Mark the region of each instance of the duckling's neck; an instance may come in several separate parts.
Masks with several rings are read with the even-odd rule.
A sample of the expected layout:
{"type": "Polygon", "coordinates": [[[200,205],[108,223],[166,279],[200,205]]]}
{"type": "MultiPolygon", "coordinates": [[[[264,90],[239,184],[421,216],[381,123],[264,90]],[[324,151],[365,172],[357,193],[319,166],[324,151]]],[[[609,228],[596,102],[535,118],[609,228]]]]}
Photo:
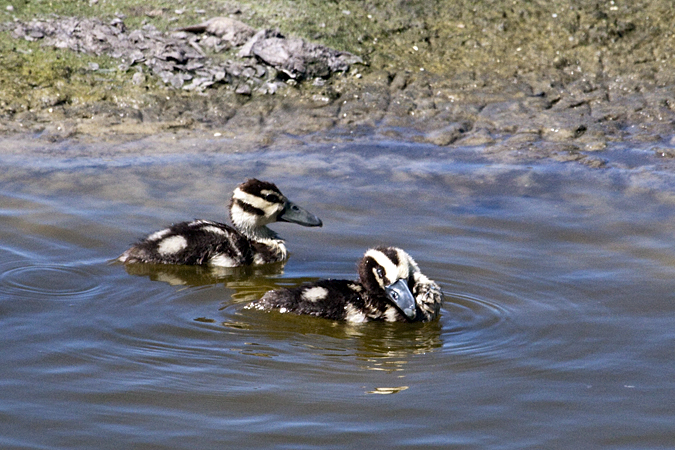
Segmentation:
{"type": "Polygon", "coordinates": [[[245,236],[249,239],[254,241],[266,243],[272,241],[278,241],[282,240],[277,233],[270,229],[266,226],[244,226],[241,224],[234,223],[235,227],[245,236]]]}
{"type": "Polygon", "coordinates": [[[256,227],[238,227],[238,229],[249,241],[253,249],[253,264],[262,264],[283,261],[287,258],[287,252],[284,241],[272,230],[263,225],[256,227]]]}
{"type": "Polygon", "coordinates": [[[265,216],[260,216],[245,210],[238,202],[232,201],[230,208],[230,219],[235,229],[236,229],[249,239],[258,242],[275,241],[280,239],[277,234],[266,226],[269,221],[265,220],[265,216]]]}

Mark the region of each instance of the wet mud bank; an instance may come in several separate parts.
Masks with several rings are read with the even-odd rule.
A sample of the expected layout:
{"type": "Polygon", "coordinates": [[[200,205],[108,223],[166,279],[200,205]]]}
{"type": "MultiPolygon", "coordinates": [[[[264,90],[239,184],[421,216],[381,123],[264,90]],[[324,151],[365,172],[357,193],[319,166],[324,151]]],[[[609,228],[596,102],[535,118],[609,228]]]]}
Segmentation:
{"type": "Polygon", "coordinates": [[[656,156],[667,159],[675,155],[675,38],[671,29],[675,15],[668,1],[588,1],[520,2],[494,1],[383,2],[326,4],[269,2],[263,6],[239,2],[214,6],[201,1],[179,2],[181,9],[158,2],[123,2],[117,12],[91,1],[85,17],[72,15],[70,10],[38,11],[19,5],[5,8],[2,29],[4,55],[0,129],[4,134],[31,133],[47,140],[104,136],[112,139],[161,133],[228,138],[243,148],[275,144],[292,136],[336,139],[367,135],[453,147],[481,146],[486,154],[526,158],[547,157],[602,167],[605,161],[598,154],[618,141],[652,145],[656,156]]]}

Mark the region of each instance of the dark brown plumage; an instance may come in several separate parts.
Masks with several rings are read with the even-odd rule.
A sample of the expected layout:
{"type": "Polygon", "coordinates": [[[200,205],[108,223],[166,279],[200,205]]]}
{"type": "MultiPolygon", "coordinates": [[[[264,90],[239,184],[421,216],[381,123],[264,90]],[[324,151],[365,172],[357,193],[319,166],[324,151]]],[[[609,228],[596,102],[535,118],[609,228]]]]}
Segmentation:
{"type": "Polygon", "coordinates": [[[235,267],[253,264],[265,264],[286,260],[287,253],[284,241],[265,225],[279,221],[293,222],[305,226],[323,226],[320,219],[287,199],[273,183],[250,178],[235,189],[230,205],[230,215],[233,226],[217,222],[202,220],[177,223],[168,228],[155,232],[126,251],[117,259],[124,263],[155,263],[196,265],[205,264],[224,267],[235,267]]]}
{"type": "Polygon", "coordinates": [[[264,310],[275,310],[357,323],[378,320],[393,322],[429,321],[438,316],[443,299],[443,295],[438,285],[422,274],[414,260],[403,250],[392,247],[380,247],[368,250],[358,265],[359,281],[339,280],[321,280],[294,288],[269,291],[260,299],[251,303],[246,307],[264,310]]]}

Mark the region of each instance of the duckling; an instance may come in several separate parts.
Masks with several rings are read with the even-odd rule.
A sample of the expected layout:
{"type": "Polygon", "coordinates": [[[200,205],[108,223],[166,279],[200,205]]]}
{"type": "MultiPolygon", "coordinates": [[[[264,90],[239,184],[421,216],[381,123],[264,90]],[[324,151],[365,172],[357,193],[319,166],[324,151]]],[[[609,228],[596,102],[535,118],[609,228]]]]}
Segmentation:
{"type": "Polygon", "coordinates": [[[268,291],[262,298],[247,305],[247,308],[266,310],[276,309],[282,312],[289,312],[357,323],[379,320],[390,322],[427,322],[438,316],[443,300],[443,295],[438,285],[421,273],[418,266],[411,256],[401,249],[393,247],[377,247],[368,250],[358,264],[359,281],[337,280],[329,279],[301,285],[295,288],[268,291]]]}
{"type": "Polygon", "coordinates": [[[274,222],[289,222],[311,227],[322,227],[322,221],[314,215],[290,201],[282,194],[275,184],[250,178],[235,189],[229,207],[232,226],[214,221],[200,220],[178,223],[150,235],[123,253],[117,260],[126,264],[133,263],[153,263],[233,267],[273,263],[286,260],[287,252],[284,240],[266,226],[274,222]]]}

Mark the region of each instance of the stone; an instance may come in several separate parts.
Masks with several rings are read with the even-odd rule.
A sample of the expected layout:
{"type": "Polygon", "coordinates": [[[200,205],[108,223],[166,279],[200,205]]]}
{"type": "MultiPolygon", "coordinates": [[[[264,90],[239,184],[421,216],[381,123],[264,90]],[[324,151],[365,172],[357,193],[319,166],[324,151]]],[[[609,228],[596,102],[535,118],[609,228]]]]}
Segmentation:
{"type": "Polygon", "coordinates": [[[226,17],[214,17],[200,24],[182,28],[178,30],[196,33],[207,33],[218,37],[227,42],[233,46],[240,46],[247,42],[256,32],[254,28],[240,21],[226,17]]]}

